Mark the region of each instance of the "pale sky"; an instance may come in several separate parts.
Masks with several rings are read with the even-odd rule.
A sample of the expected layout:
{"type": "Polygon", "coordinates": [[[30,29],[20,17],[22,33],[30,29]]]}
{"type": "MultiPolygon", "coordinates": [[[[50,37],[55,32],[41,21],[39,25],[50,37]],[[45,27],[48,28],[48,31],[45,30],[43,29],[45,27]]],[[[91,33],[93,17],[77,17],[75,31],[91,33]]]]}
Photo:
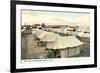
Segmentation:
{"type": "Polygon", "coordinates": [[[68,12],[60,12],[46,11],[36,11],[26,10],[22,10],[22,25],[27,24],[29,25],[34,24],[42,24],[43,22],[47,25],[67,25],[65,24],[73,25],[71,24],[77,25],[83,27],[88,27],[90,24],[90,14],[88,13],[82,13],[68,12]]]}

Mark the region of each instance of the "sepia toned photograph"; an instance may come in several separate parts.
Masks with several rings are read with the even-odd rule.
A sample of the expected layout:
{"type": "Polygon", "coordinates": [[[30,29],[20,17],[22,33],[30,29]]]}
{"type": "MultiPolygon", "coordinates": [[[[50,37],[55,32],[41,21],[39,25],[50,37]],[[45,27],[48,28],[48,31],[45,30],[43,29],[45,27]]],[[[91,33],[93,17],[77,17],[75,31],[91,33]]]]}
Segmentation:
{"type": "Polygon", "coordinates": [[[90,57],[90,13],[88,12],[73,12],[63,11],[65,12],[57,11],[46,11],[24,10],[25,9],[21,10],[21,58],[22,60],[27,59],[38,59],[59,58],[67,58],[84,57],[90,57]]]}
{"type": "Polygon", "coordinates": [[[97,13],[96,15],[97,8],[96,6],[88,5],[69,4],[55,3],[38,2],[28,1],[11,1],[11,72],[22,72],[35,71],[52,70],[67,69],[84,68],[93,67],[97,67],[97,29],[97,13]]]}

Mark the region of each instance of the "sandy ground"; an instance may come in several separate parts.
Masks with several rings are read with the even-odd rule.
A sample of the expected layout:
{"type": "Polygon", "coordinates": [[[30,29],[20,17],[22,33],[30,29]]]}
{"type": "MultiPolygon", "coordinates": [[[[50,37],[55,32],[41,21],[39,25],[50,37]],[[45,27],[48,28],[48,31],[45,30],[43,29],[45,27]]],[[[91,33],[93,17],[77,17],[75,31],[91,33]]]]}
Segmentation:
{"type": "Polygon", "coordinates": [[[44,49],[47,49],[43,46],[38,46],[37,42],[38,42],[35,37],[34,35],[30,34],[27,35],[23,37],[22,37],[21,41],[23,42],[21,42],[22,48],[21,46],[22,52],[21,50],[22,59],[26,59],[37,58],[41,58],[41,57],[46,55],[48,52],[44,49]]]}

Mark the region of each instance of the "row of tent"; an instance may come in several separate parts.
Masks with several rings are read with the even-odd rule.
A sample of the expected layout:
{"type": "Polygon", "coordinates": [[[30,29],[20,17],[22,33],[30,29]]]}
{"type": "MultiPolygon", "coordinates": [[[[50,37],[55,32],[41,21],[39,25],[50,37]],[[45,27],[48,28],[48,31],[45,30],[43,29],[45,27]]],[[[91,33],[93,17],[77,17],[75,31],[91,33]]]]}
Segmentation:
{"type": "Polygon", "coordinates": [[[50,32],[43,31],[39,29],[34,29],[32,32],[32,34],[36,35],[38,39],[39,37],[40,41],[45,42],[47,42],[47,48],[59,49],[64,48],[77,46],[83,44],[83,43],[74,36],[61,36],[58,34],[57,34],[50,32]]]}
{"type": "Polygon", "coordinates": [[[32,32],[32,34],[37,35],[35,36],[41,40],[39,41],[46,42],[47,43],[46,48],[49,49],[57,50],[55,49],[62,50],[60,53],[61,55],[61,57],[70,56],[76,55],[80,53],[81,49],[79,48],[72,48],[83,44],[80,40],[75,37],[77,36],[61,36],[58,34],[56,34],[52,32],[48,32],[38,29],[33,29],[32,32]],[[63,50],[64,49],[66,50],[63,50]]]}

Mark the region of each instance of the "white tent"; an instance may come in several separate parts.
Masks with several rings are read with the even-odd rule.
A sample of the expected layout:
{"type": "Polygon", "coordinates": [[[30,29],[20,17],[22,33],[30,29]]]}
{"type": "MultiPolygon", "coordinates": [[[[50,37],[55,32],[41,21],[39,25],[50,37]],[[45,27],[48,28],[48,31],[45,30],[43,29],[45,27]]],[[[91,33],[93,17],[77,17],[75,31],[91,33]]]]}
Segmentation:
{"type": "Polygon", "coordinates": [[[90,37],[90,33],[85,33],[79,36],[82,37],[88,37],[89,38],[90,37]]]}
{"type": "Polygon", "coordinates": [[[55,42],[51,43],[47,43],[47,48],[50,49],[62,49],[67,48],[65,50],[61,50],[60,53],[61,57],[63,58],[71,56],[78,55],[80,52],[80,48],[70,48],[73,47],[78,46],[84,44],[74,36],[57,36],[57,38],[55,42]]]}
{"type": "Polygon", "coordinates": [[[55,28],[50,30],[53,32],[60,33],[67,33],[67,29],[65,28],[55,28]]]}
{"type": "Polygon", "coordinates": [[[78,32],[74,32],[73,35],[74,35],[82,37],[90,37],[90,33],[78,32]]]}

